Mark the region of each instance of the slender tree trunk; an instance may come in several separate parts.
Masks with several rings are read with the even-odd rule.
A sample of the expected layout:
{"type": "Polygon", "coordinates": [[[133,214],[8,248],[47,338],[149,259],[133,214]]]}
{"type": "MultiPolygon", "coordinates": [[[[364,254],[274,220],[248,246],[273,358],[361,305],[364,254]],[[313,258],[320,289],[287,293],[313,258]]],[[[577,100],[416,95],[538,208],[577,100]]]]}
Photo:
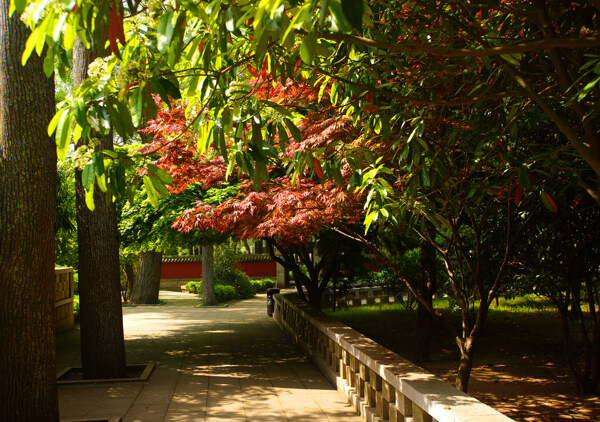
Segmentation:
{"type": "Polygon", "coordinates": [[[473,363],[473,349],[474,339],[468,336],[465,340],[461,339],[457,340],[461,355],[458,371],[455,383],[456,388],[466,393],[468,390],[469,381],[473,363]]]}
{"type": "Polygon", "coordinates": [[[9,18],[9,0],[0,0],[0,312],[2,321],[0,328],[0,421],[59,421],[55,363],[54,256],[55,239],[54,232],[56,189],[56,145],[47,134],[47,127],[55,111],[53,78],[46,78],[43,72],[42,59],[33,53],[25,67],[21,67],[21,58],[29,32],[16,13],[9,18]]]}
{"type": "Polygon", "coordinates": [[[214,278],[214,246],[212,245],[204,245],[202,248],[202,284],[203,304],[206,306],[213,306],[217,304],[214,286],[215,279],[214,278]]]}
{"type": "Polygon", "coordinates": [[[139,253],[139,261],[137,274],[131,297],[131,302],[138,304],[154,304],[158,302],[160,284],[160,280],[162,260],[162,252],[152,251],[147,251],[139,253]]]}
{"type": "MultiPolygon", "coordinates": [[[[431,306],[433,302],[433,296],[436,290],[436,264],[435,257],[436,251],[434,247],[430,242],[425,240],[421,243],[420,272],[419,289],[420,293],[431,306]]],[[[418,302],[417,313],[417,363],[430,362],[430,347],[432,331],[433,316],[421,302],[418,302]]]]}
{"type": "MultiPolygon", "coordinates": [[[[76,206],[79,252],[79,283],[80,305],[81,347],[82,365],[85,379],[123,377],[126,373],[125,353],[123,332],[120,284],[119,251],[116,213],[114,204],[106,202],[104,194],[96,184],[94,196],[95,211],[91,213],[85,202],[85,192],[81,181],[82,171],[76,169],[76,206]]],[[[74,48],[74,83],[77,87],[87,76],[88,65],[96,58],[93,53],[85,48],[78,39],[74,48]]],[[[102,138],[100,149],[113,149],[112,135],[102,138]]]]}
{"type": "Polygon", "coordinates": [[[136,269],[133,262],[129,261],[129,257],[124,264],[124,270],[126,278],[126,287],[125,296],[124,300],[128,301],[131,300],[132,293],[133,291],[133,287],[135,284],[136,273],[136,269]]]}

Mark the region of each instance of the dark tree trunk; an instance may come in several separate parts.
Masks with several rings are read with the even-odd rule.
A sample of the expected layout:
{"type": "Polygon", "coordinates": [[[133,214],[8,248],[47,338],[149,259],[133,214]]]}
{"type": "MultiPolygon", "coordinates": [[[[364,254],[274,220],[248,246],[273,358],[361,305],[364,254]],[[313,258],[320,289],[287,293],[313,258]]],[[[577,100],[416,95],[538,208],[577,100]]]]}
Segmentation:
{"type": "Polygon", "coordinates": [[[153,304],[158,303],[160,284],[160,280],[162,260],[162,252],[152,251],[147,251],[139,253],[139,261],[137,274],[131,297],[131,302],[137,304],[153,304]]]}
{"type": "MultiPolygon", "coordinates": [[[[82,172],[76,169],[76,206],[79,252],[79,283],[80,305],[81,347],[82,365],[85,379],[122,377],[126,376],[125,350],[124,345],[120,285],[119,251],[116,213],[114,203],[106,202],[104,193],[96,185],[94,193],[95,211],[89,211],[85,201],[85,193],[81,180],[82,172]]],[[[78,39],[74,48],[74,83],[77,87],[87,76],[88,64],[96,58],[91,51],[86,49],[78,39]]],[[[100,149],[113,149],[112,135],[102,138],[100,149]]]]}
{"type": "Polygon", "coordinates": [[[215,279],[214,274],[214,245],[206,245],[202,247],[202,286],[203,304],[206,306],[213,306],[217,304],[214,286],[215,279]]]}
{"type": "MultiPolygon", "coordinates": [[[[436,251],[433,245],[428,241],[424,240],[421,244],[420,253],[420,269],[419,292],[431,306],[433,302],[433,296],[436,290],[436,260],[435,262],[436,251]]],[[[417,313],[417,363],[430,362],[430,347],[432,331],[433,316],[421,302],[418,302],[417,313]]]]}
{"type": "MultiPolygon", "coordinates": [[[[580,336],[572,332],[568,306],[563,307],[558,307],[559,313],[561,320],[564,354],[567,367],[576,387],[577,391],[581,394],[591,394],[598,395],[600,392],[600,376],[598,373],[598,362],[600,358],[598,354],[600,349],[600,334],[597,328],[592,330],[591,334],[592,346],[592,353],[587,356],[589,360],[577,358],[577,353],[582,351],[579,342],[574,339],[580,336]]],[[[582,337],[589,334],[586,332],[579,335],[582,337]]]]}
{"type": "Polygon", "coordinates": [[[0,0],[0,315],[0,375],[0,421],[59,421],[55,363],[54,256],[54,233],[56,182],[56,144],[47,134],[47,127],[54,113],[54,81],[45,77],[41,60],[34,52],[26,65],[21,67],[21,58],[29,32],[16,13],[9,18],[9,0],[0,0]]]}

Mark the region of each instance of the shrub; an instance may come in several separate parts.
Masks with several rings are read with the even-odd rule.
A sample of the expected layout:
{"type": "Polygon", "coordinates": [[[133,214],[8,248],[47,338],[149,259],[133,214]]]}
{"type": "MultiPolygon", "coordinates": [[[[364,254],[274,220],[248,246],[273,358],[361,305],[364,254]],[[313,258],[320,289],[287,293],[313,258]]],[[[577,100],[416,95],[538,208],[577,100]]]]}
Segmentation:
{"type": "Polygon", "coordinates": [[[249,278],[246,274],[235,267],[239,255],[230,246],[221,246],[215,250],[214,264],[215,278],[215,285],[233,286],[238,299],[247,299],[255,296],[255,291],[251,283],[249,278]]]}
{"type": "Polygon", "coordinates": [[[241,271],[235,269],[234,275],[234,279],[232,284],[239,299],[247,299],[252,297],[255,295],[255,291],[251,283],[249,276],[241,271]]]}
{"type": "Polygon", "coordinates": [[[265,292],[268,288],[272,288],[276,286],[276,284],[275,280],[268,278],[263,278],[265,279],[260,279],[250,280],[251,283],[256,293],[260,293],[265,292]]]}
{"type": "Polygon", "coordinates": [[[195,281],[190,281],[184,286],[185,290],[191,293],[197,294],[201,294],[202,292],[202,286],[201,282],[195,281]]]}
{"type": "Polygon", "coordinates": [[[214,287],[216,298],[219,303],[230,301],[236,299],[237,295],[234,287],[229,285],[215,285],[214,287]]]}
{"type": "Polygon", "coordinates": [[[214,270],[215,284],[229,285],[233,285],[236,277],[236,272],[240,271],[235,266],[239,255],[229,246],[225,245],[221,245],[215,249],[214,258],[214,270]]]}

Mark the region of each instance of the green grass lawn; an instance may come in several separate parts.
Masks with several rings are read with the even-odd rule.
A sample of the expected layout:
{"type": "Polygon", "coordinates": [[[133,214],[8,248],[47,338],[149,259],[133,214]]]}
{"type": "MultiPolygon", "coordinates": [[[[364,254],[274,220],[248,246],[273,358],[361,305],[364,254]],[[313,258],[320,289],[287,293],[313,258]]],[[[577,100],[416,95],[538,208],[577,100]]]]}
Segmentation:
{"type": "MultiPolygon", "coordinates": [[[[497,353],[516,354],[527,353],[534,357],[555,360],[562,359],[560,322],[558,316],[551,303],[546,299],[533,295],[529,295],[510,299],[500,298],[498,306],[492,304],[479,344],[478,351],[479,357],[497,353]]],[[[333,312],[329,309],[324,311],[330,316],[341,321],[388,348],[410,360],[415,360],[416,322],[416,310],[408,310],[398,303],[393,304],[379,304],[367,306],[343,308],[333,312]]],[[[436,319],[433,325],[432,348],[432,360],[459,360],[458,350],[450,332],[444,328],[440,321],[436,319]]],[[[461,326],[461,320],[458,308],[452,305],[448,298],[434,300],[434,307],[438,309],[452,321],[458,331],[461,326]]]]}

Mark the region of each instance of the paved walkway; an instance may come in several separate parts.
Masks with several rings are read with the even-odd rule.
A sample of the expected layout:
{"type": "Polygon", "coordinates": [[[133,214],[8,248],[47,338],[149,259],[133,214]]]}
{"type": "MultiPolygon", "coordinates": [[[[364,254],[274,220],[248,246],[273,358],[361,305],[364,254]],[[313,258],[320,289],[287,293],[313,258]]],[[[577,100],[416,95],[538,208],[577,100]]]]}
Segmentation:
{"type": "MultiPolygon", "coordinates": [[[[62,420],[97,420],[102,418],[123,417],[124,422],[185,421],[312,421],[361,421],[341,394],[334,388],[289,340],[266,314],[266,300],[264,294],[252,299],[234,303],[227,308],[194,308],[200,302],[195,297],[185,293],[161,292],[162,306],[124,307],[124,326],[128,364],[155,362],[157,366],[147,382],[138,382],[59,386],[60,415],[62,420]]],[[[75,329],[57,336],[57,369],[80,366],[79,347],[79,330],[75,329]]]]}

